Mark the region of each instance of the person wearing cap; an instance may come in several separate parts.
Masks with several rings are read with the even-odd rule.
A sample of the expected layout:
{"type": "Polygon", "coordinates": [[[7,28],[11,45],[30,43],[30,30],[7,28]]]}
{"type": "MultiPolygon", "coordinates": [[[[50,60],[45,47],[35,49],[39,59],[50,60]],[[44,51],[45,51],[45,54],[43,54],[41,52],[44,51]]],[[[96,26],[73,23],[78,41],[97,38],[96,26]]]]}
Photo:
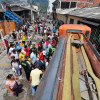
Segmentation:
{"type": "Polygon", "coordinates": [[[25,58],[25,60],[21,62],[21,64],[24,69],[26,75],[26,79],[29,81],[31,69],[31,65],[29,61],[28,60],[29,57],[26,55],[25,58]]]}
{"type": "Polygon", "coordinates": [[[32,96],[34,96],[36,90],[40,82],[40,76],[43,74],[41,70],[40,69],[39,65],[37,64],[35,67],[35,69],[31,71],[30,76],[30,81],[32,92],[32,96]]]}
{"type": "Polygon", "coordinates": [[[24,61],[25,60],[26,52],[23,50],[22,50],[19,55],[19,59],[20,61],[24,61]]]}

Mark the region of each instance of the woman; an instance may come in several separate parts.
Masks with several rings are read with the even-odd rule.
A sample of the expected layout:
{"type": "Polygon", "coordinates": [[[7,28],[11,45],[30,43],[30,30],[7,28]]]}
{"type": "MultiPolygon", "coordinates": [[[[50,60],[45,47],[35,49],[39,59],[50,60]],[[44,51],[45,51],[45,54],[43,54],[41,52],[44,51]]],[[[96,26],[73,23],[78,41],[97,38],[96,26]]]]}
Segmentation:
{"type": "Polygon", "coordinates": [[[6,87],[11,94],[15,96],[18,96],[18,93],[22,92],[22,88],[20,87],[16,81],[16,80],[19,78],[13,75],[14,74],[9,74],[6,79],[6,87]]]}

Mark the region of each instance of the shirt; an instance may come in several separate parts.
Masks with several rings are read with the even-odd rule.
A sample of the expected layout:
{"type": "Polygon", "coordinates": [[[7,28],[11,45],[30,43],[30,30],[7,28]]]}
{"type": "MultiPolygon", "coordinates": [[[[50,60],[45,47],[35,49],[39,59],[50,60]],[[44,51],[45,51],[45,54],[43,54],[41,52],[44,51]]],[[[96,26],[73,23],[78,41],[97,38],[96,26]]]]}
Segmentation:
{"type": "Polygon", "coordinates": [[[25,51],[27,56],[31,55],[29,53],[30,48],[28,47],[23,49],[25,50],[23,51],[25,51]]]}
{"type": "Polygon", "coordinates": [[[14,59],[19,59],[17,51],[16,54],[12,53],[11,56],[11,57],[14,56],[16,58],[14,59]]]}
{"type": "Polygon", "coordinates": [[[15,79],[14,81],[12,81],[6,80],[6,85],[7,85],[12,89],[13,89],[16,83],[15,79]]]}
{"type": "Polygon", "coordinates": [[[44,56],[42,52],[40,52],[39,55],[39,60],[44,60],[44,56]]]}
{"type": "Polygon", "coordinates": [[[12,62],[12,66],[15,68],[19,68],[18,62],[12,62]]]}
{"type": "Polygon", "coordinates": [[[14,46],[14,48],[10,47],[9,51],[10,55],[15,48],[14,46]]]}
{"type": "Polygon", "coordinates": [[[19,55],[19,59],[23,61],[25,60],[25,55],[27,54],[24,54],[20,53],[19,55]]]}
{"type": "Polygon", "coordinates": [[[15,44],[15,48],[16,50],[20,50],[21,49],[20,42],[16,43],[15,44]]]}
{"type": "Polygon", "coordinates": [[[28,36],[28,41],[31,41],[32,40],[32,36],[28,36]]]}
{"type": "Polygon", "coordinates": [[[36,54],[35,54],[32,52],[30,56],[30,58],[31,58],[33,63],[37,62],[36,61],[36,54]]]}
{"type": "Polygon", "coordinates": [[[23,42],[24,40],[25,42],[25,36],[23,34],[21,37],[23,42]]]}
{"type": "Polygon", "coordinates": [[[42,73],[42,71],[38,69],[33,69],[35,70],[32,70],[30,75],[32,78],[32,80],[31,85],[34,86],[39,85],[40,81],[40,76],[42,73]]]}

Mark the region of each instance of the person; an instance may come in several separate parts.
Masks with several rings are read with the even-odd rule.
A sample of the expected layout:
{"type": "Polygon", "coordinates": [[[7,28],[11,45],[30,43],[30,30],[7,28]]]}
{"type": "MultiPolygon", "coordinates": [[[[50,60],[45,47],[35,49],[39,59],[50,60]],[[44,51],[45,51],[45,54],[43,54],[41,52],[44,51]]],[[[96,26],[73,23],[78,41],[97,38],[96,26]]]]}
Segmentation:
{"type": "Polygon", "coordinates": [[[50,48],[48,53],[49,57],[53,55],[53,52],[51,48],[50,48]]]}
{"type": "Polygon", "coordinates": [[[29,63],[28,58],[30,57],[26,56],[25,55],[25,60],[21,62],[22,67],[23,67],[26,75],[26,79],[29,81],[31,69],[30,61],[29,63]]]}
{"type": "Polygon", "coordinates": [[[54,26],[52,30],[55,35],[56,32],[56,28],[54,26]]]}
{"type": "Polygon", "coordinates": [[[25,46],[25,33],[21,36],[22,40],[22,42],[25,46]]]}
{"type": "Polygon", "coordinates": [[[24,47],[24,51],[25,51],[27,56],[30,56],[29,52],[30,48],[29,47],[28,48],[26,44],[24,47]]]}
{"type": "Polygon", "coordinates": [[[19,54],[21,51],[21,49],[20,42],[15,42],[15,48],[19,54]]]}
{"type": "Polygon", "coordinates": [[[35,52],[37,56],[37,49],[34,43],[32,47],[29,51],[30,55],[32,52],[35,52]]]}
{"type": "Polygon", "coordinates": [[[30,56],[30,57],[32,60],[32,64],[34,64],[35,63],[37,58],[36,59],[36,55],[35,51],[33,51],[30,56]]]}
{"type": "Polygon", "coordinates": [[[35,25],[35,35],[37,32],[37,27],[35,25]]]}
{"type": "Polygon", "coordinates": [[[14,39],[15,41],[16,39],[16,34],[14,30],[12,33],[12,35],[14,39]]]}
{"type": "Polygon", "coordinates": [[[29,45],[30,46],[32,38],[32,37],[29,33],[28,37],[28,41],[29,45]]]}
{"type": "Polygon", "coordinates": [[[45,62],[44,60],[37,60],[32,67],[33,70],[37,64],[38,65],[39,65],[41,71],[44,72],[45,72],[46,69],[45,62]]]}
{"type": "Polygon", "coordinates": [[[44,60],[44,56],[42,50],[42,48],[39,52],[39,60],[44,60]]]}
{"type": "Polygon", "coordinates": [[[12,66],[15,70],[17,76],[20,76],[21,75],[19,65],[18,61],[16,59],[12,60],[11,66],[12,64],[12,66]]]}
{"type": "Polygon", "coordinates": [[[18,81],[18,77],[14,76],[13,74],[9,74],[6,78],[6,87],[9,92],[14,96],[18,96],[18,93],[22,92],[23,89],[20,87],[16,81],[17,79],[18,81]]]}
{"type": "Polygon", "coordinates": [[[18,62],[19,60],[19,56],[16,50],[14,49],[11,55],[11,58],[13,55],[18,62]]]}
{"type": "Polygon", "coordinates": [[[40,34],[40,26],[38,24],[38,34],[40,34]]]}
{"type": "Polygon", "coordinates": [[[35,69],[31,71],[30,76],[30,81],[32,92],[32,96],[34,96],[36,90],[38,85],[39,85],[40,81],[40,77],[42,73],[43,74],[41,70],[40,69],[39,65],[38,65],[34,67],[36,68],[35,69]]]}
{"type": "Polygon", "coordinates": [[[23,49],[19,54],[19,59],[20,61],[24,61],[25,59],[26,53],[23,49]]]}
{"type": "Polygon", "coordinates": [[[8,57],[11,57],[9,56],[13,53],[12,52],[15,48],[14,44],[11,44],[8,54],[8,57]]]}

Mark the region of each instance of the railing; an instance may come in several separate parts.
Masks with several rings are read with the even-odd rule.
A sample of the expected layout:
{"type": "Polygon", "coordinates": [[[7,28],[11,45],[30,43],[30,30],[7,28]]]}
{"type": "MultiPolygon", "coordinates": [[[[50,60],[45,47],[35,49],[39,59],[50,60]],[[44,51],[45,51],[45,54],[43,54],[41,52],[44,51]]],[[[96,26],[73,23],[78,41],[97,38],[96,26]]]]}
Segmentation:
{"type": "Polygon", "coordinates": [[[63,36],[60,40],[57,48],[55,53],[54,54],[51,62],[49,67],[45,73],[44,77],[43,77],[39,86],[36,92],[36,94],[34,98],[34,100],[52,100],[53,98],[57,98],[58,84],[57,83],[59,82],[58,77],[59,72],[61,68],[61,64],[63,60],[64,52],[65,45],[66,41],[66,36],[63,36]],[[54,94],[55,92],[55,96],[54,94]]]}

